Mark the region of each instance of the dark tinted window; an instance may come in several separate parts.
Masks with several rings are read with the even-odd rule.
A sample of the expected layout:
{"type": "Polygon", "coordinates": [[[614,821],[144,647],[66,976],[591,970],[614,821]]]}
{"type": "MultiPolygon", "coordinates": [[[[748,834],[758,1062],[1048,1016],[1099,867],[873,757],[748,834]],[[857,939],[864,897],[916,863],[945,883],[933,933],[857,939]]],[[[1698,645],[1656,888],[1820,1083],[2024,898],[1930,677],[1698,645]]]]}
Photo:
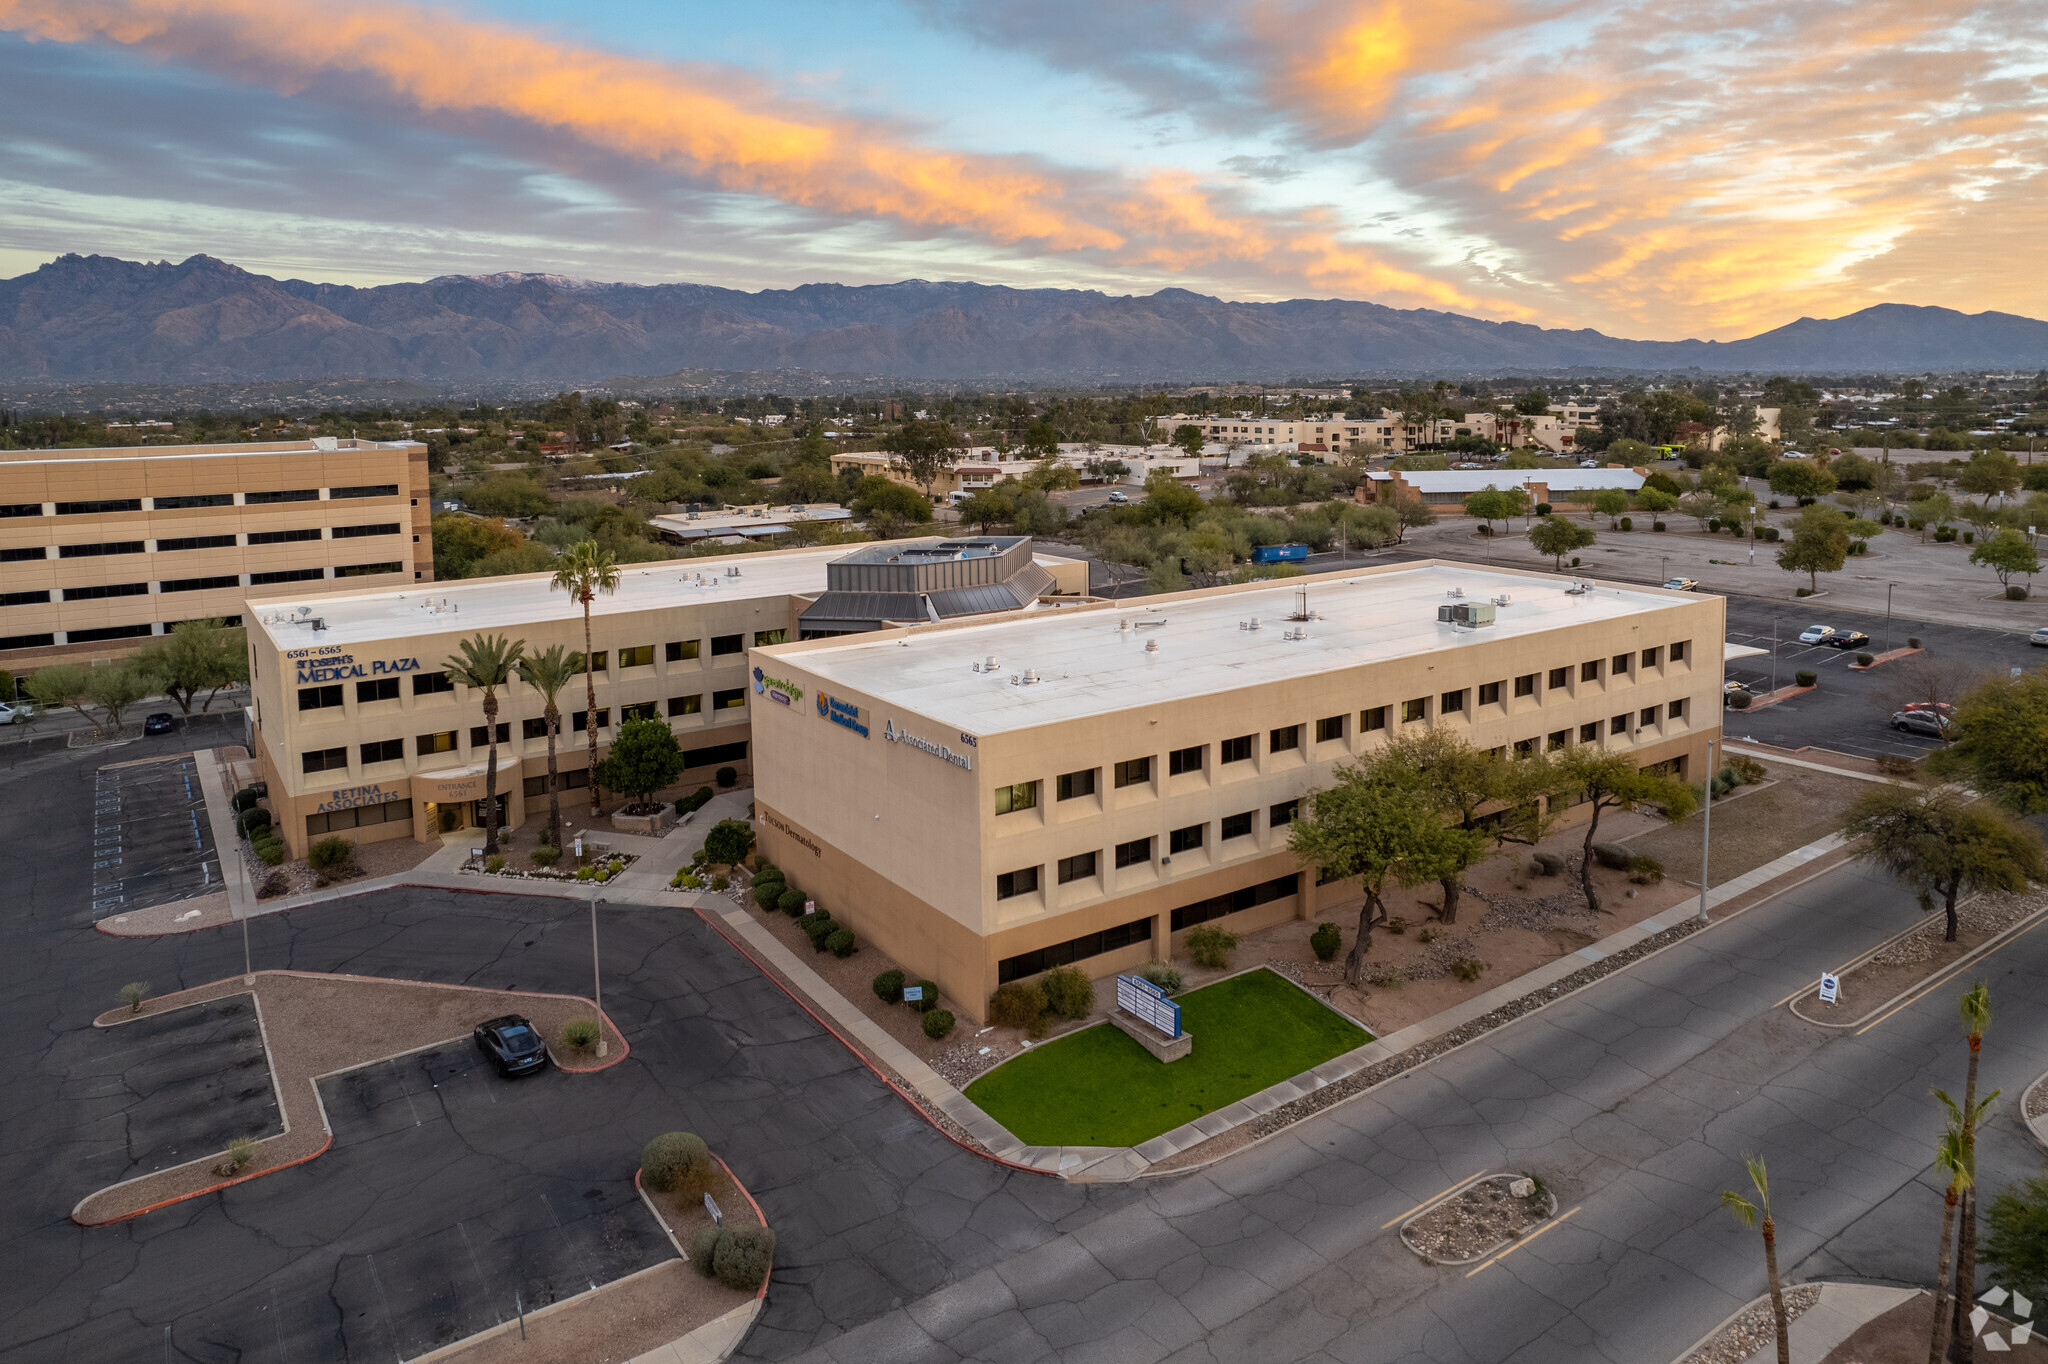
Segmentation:
{"type": "Polygon", "coordinates": [[[15,562],[31,560],[44,560],[48,557],[47,548],[43,546],[30,546],[28,547],[0,548],[0,562],[15,562]]]}
{"type": "Polygon", "coordinates": [[[1533,673],[1519,676],[1515,680],[1513,695],[1518,698],[1522,697],[1533,696],[1536,689],[1537,675],[1533,673]]]}
{"type": "Polygon", "coordinates": [[[744,636],[739,634],[712,637],[712,655],[717,656],[735,654],[744,652],[744,636]]]}
{"type": "Polygon", "coordinates": [[[280,543],[315,541],[322,539],[320,528],[315,527],[286,530],[252,532],[248,534],[247,543],[253,546],[280,543]]]}
{"type": "Polygon", "coordinates": [[[1220,761],[1225,764],[1250,760],[1253,755],[1254,735],[1245,735],[1224,740],[1220,745],[1220,761]]]}
{"type": "Polygon", "coordinates": [[[318,500],[318,489],[313,489],[288,490],[245,493],[244,499],[245,505],[259,505],[318,500]]]}
{"type": "Polygon", "coordinates": [[[1298,812],[1300,802],[1298,797],[1272,805],[1269,811],[1269,827],[1283,826],[1292,823],[1298,812]]]}
{"type": "Polygon", "coordinates": [[[1478,691],[1478,704],[1485,705],[1496,704],[1500,701],[1502,684],[1498,682],[1480,684],[1478,691]]]}
{"type": "Polygon", "coordinates": [[[233,547],[236,543],[236,536],[232,534],[213,535],[171,538],[160,538],[155,542],[158,552],[171,552],[222,547],[233,547]]]}
{"type": "Polygon", "coordinates": [[[299,569],[253,573],[249,576],[251,585],[261,585],[278,583],[317,580],[324,577],[324,569],[317,567],[299,569]]]}
{"type": "Polygon", "coordinates": [[[400,696],[399,678],[389,677],[361,681],[357,683],[357,702],[364,703],[396,699],[400,696]]]}
{"type": "Polygon", "coordinates": [[[1318,742],[1329,742],[1342,740],[1345,736],[1345,715],[1322,718],[1316,724],[1316,738],[1318,742]]]}
{"type": "Polygon", "coordinates": [[[671,717],[701,713],[702,694],[672,697],[668,701],[668,712],[671,717]]]}
{"type": "Polygon", "coordinates": [[[1250,835],[1253,831],[1254,812],[1247,811],[1226,816],[1221,821],[1220,837],[1224,840],[1250,835]]]}
{"type": "Polygon", "coordinates": [[[144,552],[145,542],[140,540],[66,545],[59,547],[59,558],[75,558],[140,553],[144,552]]]}
{"type": "MultiPolygon", "coordinates": [[[[399,486],[393,485],[370,485],[335,488],[329,490],[330,500],[390,496],[397,496],[399,486]]],[[[252,495],[249,500],[253,502],[257,498],[252,495]]]]}
{"type": "Polygon", "coordinates": [[[0,504],[0,519],[35,516],[43,515],[42,503],[31,503],[29,504],[0,504]]]}
{"type": "Polygon", "coordinates": [[[696,640],[682,641],[666,643],[666,661],[673,662],[699,658],[700,641],[696,640]]]}
{"type": "Polygon", "coordinates": [[[1061,884],[1094,877],[1097,872],[1097,852],[1091,851],[1059,860],[1058,869],[1058,879],[1061,884]]]}
{"type": "Polygon", "coordinates": [[[1120,788],[1143,783],[1150,781],[1150,756],[1118,762],[1115,766],[1115,787],[1120,788]]]}
{"type": "Polygon", "coordinates": [[[1169,836],[1169,848],[1171,853],[1178,853],[1202,847],[1205,841],[1206,824],[1199,824],[1172,830],[1169,836]]]}
{"type": "Polygon", "coordinates": [[[366,765],[377,762],[403,760],[403,740],[394,738],[361,745],[360,761],[366,765]]]}
{"type": "Polygon", "coordinates": [[[143,583],[104,584],[63,589],[63,601],[72,601],[112,598],[147,594],[149,584],[143,583]]]}
{"type": "Polygon", "coordinates": [[[48,647],[54,644],[54,633],[43,633],[0,637],[0,650],[15,650],[48,647]]]}
{"type": "Polygon", "coordinates": [[[1273,729],[1269,734],[1269,752],[1278,752],[1296,749],[1300,746],[1301,727],[1297,725],[1273,729]]]}
{"type": "Polygon", "coordinates": [[[744,707],[746,703],[744,688],[714,690],[713,697],[713,709],[718,710],[744,707]]]}
{"type": "MultiPolygon", "coordinates": [[[[469,736],[471,747],[486,747],[490,741],[489,726],[470,726],[469,736]]],[[[510,722],[499,722],[496,726],[496,741],[501,744],[509,742],[510,722]]]]}
{"type": "Polygon", "coordinates": [[[415,675],[412,679],[412,692],[416,696],[446,692],[453,692],[455,685],[445,672],[432,672],[415,675]]]}
{"type": "Polygon", "coordinates": [[[1385,705],[1366,709],[1360,712],[1360,732],[1382,730],[1387,727],[1388,709],[1385,705]]]}
{"type": "MultiPolygon", "coordinates": [[[[587,711],[580,708],[573,713],[572,732],[584,732],[586,728],[587,711]]],[[[597,724],[599,728],[609,727],[610,722],[610,713],[609,708],[600,708],[597,712],[597,724]]]]}
{"type": "Polygon", "coordinates": [[[1096,790],[1098,768],[1061,774],[1057,779],[1057,798],[1061,801],[1094,794],[1096,790]]]}
{"type": "Polygon", "coordinates": [[[1169,772],[1173,775],[1202,771],[1205,746],[1198,745],[1174,750],[1169,754],[1169,772]]]}
{"type": "Polygon", "coordinates": [[[56,515],[74,515],[116,513],[141,510],[141,498],[126,498],[89,501],[59,502],[55,504],[56,515]]]}
{"type": "Polygon", "coordinates": [[[302,755],[302,772],[308,774],[331,770],[345,769],[347,765],[346,747],[336,747],[317,751],[308,751],[302,755]]]}
{"type": "Polygon", "coordinates": [[[1568,685],[1569,677],[1569,669],[1565,667],[1551,668],[1548,673],[1547,683],[1548,689],[1555,690],[1564,688],[1568,685]]]}
{"type": "Polygon", "coordinates": [[[298,692],[298,710],[303,711],[325,708],[338,707],[343,706],[343,688],[341,683],[321,686],[300,688],[298,692]]]}
{"type": "Polygon", "coordinates": [[[336,566],[335,573],[336,578],[344,578],[394,573],[402,571],[403,565],[401,561],[389,561],[377,563],[336,566]]]}
{"type": "Polygon", "coordinates": [[[1000,900],[1037,891],[1039,882],[1039,867],[1033,866],[999,874],[997,878],[996,898],[1000,900]]]}
{"type": "Polygon", "coordinates": [[[154,633],[151,625],[147,623],[129,625],[102,627],[83,630],[74,629],[67,632],[67,640],[72,643],[95,642],[118,639],[146,637],[154,633]]]}
{"type": "Polygon", "coordinates": [[[228,506],[233,505],[233,493],[171,496],[159,496],[152,499],[155,510],[163,510],[228,506]]]}
{"type": "Polygon", "coordinates": [[[0,606],[11,606],[49,603],[51,594],[48,589],[5,592],[0,592],[0,606]]]}
{"type": "Polygon", "coordinates": [[[1115,864],[1118,869],[1150,861],[1152,841],[1149,837],[1118,844],[1115,849],[1115,864]]]}

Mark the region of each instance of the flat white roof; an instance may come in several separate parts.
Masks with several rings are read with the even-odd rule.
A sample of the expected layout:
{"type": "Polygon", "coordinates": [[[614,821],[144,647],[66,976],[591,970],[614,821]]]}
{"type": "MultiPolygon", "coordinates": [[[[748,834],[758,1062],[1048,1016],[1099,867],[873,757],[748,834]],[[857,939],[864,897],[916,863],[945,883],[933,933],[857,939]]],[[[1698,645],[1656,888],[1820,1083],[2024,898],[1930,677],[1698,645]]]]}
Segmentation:
{"type": "Polygon", "coordinates": [[[1298,677],[1684,606],[1702,599],[1689,594],[1599,585],[1574,596],[1569,579],[1438,562],[1350,580],[1334,575],[1282,580],[1264,589],[1153,602],[1140,599],[1122,608],[1039,613],[981,625],[913,632],[906,637],[803,647],[789,659],[829,683],[838,683],[971,734],[990,734],[1286,681],[1298,677]],[[1437,611],[1456,587],[1470,604],[1508,595],[1492,627],[1464,629],[1437,622],[1437,611]],[[1287,620],[1305,586],[1310,610],[1324,617],[1299,626],[1287,620]],[[1011,678],[1035,669],[1038,683],[1013,685],[1011,678]],[[995,673],[973,670],[991,654],[999,660],[995,673]],[[1285,632],[1306,628],[1306,640],[1288,640],[1285,632]],[[1262,622],[1258,632],[1240,627],[1254,615],[1262,622]]]}
{"type": "MultiPolygon", "coordinates": [[[[1608,469],[1553,468],[1547,469],[1500,469],[1398,471],[1402,480],[1419,493],[1472,493],[1491,487],[1503,490],[1539,482],[1550,488],[1568,490],[1616,488],[1634,492],[1644,484],[1645,476],[1630,468],[1608,469]]],[[[1393,472],[1372,471],[1366,476],[1377,482],[1392,482],[1393,472]]]]}
{"type": "MultiPolygon", "coordinates": [[[[581,608],[566,593],[552,586],[550,573],[418,583],[400,590],[352,596],[324,595],[346,579],[324,582],[322,594],[269,597],[252,606],[246,619],[263,630],[278,649],[354,644],[441,632],[514,631],[541,620],[581,620],[581,608]],[[326,630],[272,622],[301,615],[325,620],[326,630]],[[433,605],[445,602],[450,609],[436,612],[433,605]]],[[[694,558],[621,566],[618,591],[594,597],[593,618],[713,601],[822,593],[826,586],[826,564],[847,554],[845,545],[798,551],[694,558]],[[741,576],[726,577],[727,567],[738,567],[741,576]]]]}

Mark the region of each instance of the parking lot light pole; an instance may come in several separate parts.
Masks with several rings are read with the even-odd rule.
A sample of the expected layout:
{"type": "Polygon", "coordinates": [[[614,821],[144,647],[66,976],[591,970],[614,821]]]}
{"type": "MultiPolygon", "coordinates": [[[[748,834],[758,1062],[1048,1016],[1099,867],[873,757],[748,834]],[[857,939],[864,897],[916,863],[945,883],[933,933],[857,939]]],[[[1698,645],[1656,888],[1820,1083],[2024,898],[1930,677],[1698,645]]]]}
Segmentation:
{"type": "Polygon", "coordinates": [[[597,1008],[599,1032],[597,1042],[597,1056],[604,1059],[608,1052],[608,1041],[604,1028],[604,1018],[601,999],[601,975],[598,956],[598,907],[604,902],[602,895],[593,897],[591,904],[591,920],[593,955],[593,998],[597,1008]]]}
{"type": "Polygon", "coordinates": [[[1893,589],[1897,586],[1897,582],[1887,582],[1887,608],[1885,628],[1885,641],[1884,648],[1885,652],[1890,652],[1893,589]]]}
{"type": "Polygon", "coordinates": [[[1709,737],[1707,745],[1706,780],[1704,786],[1702,867],[1698,920],[1704,926],[1708,921],[1708,892],[1710,881],[1711,819],[1712,794],[1715,776],[1714,751],[1716,741],[1709,737]]]}
{"type": "Polygon", "coordinates": [[[245,906],[238,915],[241,920],[242,934],[245,952],[245,970],[244,981],[245,985],[254,985],[254,976],[250,945],[248,923],[249,914],[245,906]]]}

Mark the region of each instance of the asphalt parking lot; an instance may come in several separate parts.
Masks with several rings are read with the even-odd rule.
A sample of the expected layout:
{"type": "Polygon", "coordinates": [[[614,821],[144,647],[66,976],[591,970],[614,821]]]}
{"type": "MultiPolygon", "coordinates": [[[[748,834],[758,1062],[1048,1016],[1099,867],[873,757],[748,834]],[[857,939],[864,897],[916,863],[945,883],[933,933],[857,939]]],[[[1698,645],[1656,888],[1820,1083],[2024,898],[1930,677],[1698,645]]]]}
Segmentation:
{"type": "Polygon", "coordinates": [[[1766,708],[1723,713],[1726,735],[1788,748],[1811,746],[1870,759],[1887,753],[1916,759],[1939,744],[1935,739],[1892,729],[1889,718],[1906,699],[1926,699],[1922,687],[1931,677],[1948,700],[1975,681],[2007,675],[2012,667],[2032,668],[2048,661],[2048,652],[2029,645],[2027,632],[1995,630],[1894,618],[1889,629],[1893,647],[1904,648],[1909,638],[1920,638],[1925,653],[1863,671],[1852,669],[1856,651],[1798,643],[1797,634],[1813,623],[1870,634],[1870,653],[1884,650],[1886,623],[1862,613],[1729,596],[1727,641],[1773,652],[1729,663],[1726,675],[1760,695],[1772,689],[1774,657],[1776,685],[1790,686],[1799,670],[1815,671],[1820,683],[1815,690],[1766,708]]]}
{"type": "Polygon", "coordinates": [[[221,891],[222,878],[192,753],[187,752],[137,766],[109,766],[97,771],[94,784],[93,837],[89,856],[94,917],[221,891]]]}

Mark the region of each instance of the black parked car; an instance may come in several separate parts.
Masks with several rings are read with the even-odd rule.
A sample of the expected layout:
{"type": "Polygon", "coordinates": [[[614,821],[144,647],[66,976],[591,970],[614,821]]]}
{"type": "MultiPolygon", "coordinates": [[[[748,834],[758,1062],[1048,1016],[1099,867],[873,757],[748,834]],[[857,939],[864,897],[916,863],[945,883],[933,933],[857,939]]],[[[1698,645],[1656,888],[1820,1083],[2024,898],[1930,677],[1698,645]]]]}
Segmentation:
{"type": "Polygon", "coordinates": [[[548,1055],[541,1034],[521,1015],[505,1015],[478,1025],[472,1034],[475,1046],[493,1060],[501,1076],[511,1077],[544,1069],[548,1063],[548,1055]]]}
{"type": "Polygon", "coordinates": [[[1866,633],[1851,630],[1839,632],[1827,639],[1825,643],[1839,650],[1864,649],[1870,642],[1870,636],[1866,633]]]}
{"type": "Polygon", "coordinates": [[[149,714],[144,721],[144,735],[166,734],[173,731],[175,723],[173,714],[167,712],[149,714]]]}

